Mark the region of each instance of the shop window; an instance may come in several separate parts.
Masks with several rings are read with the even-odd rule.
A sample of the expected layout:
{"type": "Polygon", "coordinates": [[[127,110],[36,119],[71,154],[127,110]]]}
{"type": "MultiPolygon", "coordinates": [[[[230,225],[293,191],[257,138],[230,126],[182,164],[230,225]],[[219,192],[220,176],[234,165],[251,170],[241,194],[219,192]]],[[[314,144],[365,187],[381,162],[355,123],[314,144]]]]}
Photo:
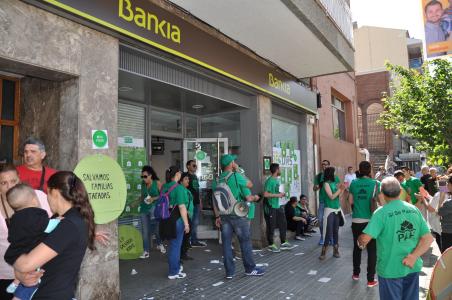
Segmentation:
{"type": "Polygon", "coordinates": [[[346,141],[346,130],[345,107],[345,103],[334,96],[332,96],[332,107],[333,129],[333,136],[337,139],[341,140],[346,141]]]}
{"type": "Polygon", "coordinates": [[[228,114],[216,115],[203,117],[201,120],[201,137],[204,138],[218,138],[216,137],[228,138],[228,142],[231,152],[238,153],[240,146],[240,113],[230,113],[228,114]]]}
{"type": "Polygon", "coordinates": [[[166,136],[169,134],[176,134],[182,136],[181,114],[176,112],[170,112],[151,109],[150,120],[151,118],[151,129],[155,135],[162,135],[166,136]]]}
{"type": "Polygon", "coordinates": [[[198,118],[193,116],[187,116],[186,114],[185,119],[185,138],[197,138],[198,136],[197,132],[198,126],[198,118]]]}
{"type": "Polygon", "coordinates": [[[19,138],[19,81],[14,79],[0,77],[0,163],[12,163],[18,160],[19,138]]]}
{"type": "Polygon", "coordinates": [[[141,106],[127,104],[119,102],[118,111],[118,137],[131,137],[135,139],[145,139],[146,125],[145,112],[145,108],[141,106]]]}
{"type": "Polygon", "coordinates": [[[276,118],[272,118],[272,143],[273,147],[281,147],[282,143],[289,143],[294,146],[294,149],[299,149],[299,127],[297,124],[284,121],[276,118]]]}

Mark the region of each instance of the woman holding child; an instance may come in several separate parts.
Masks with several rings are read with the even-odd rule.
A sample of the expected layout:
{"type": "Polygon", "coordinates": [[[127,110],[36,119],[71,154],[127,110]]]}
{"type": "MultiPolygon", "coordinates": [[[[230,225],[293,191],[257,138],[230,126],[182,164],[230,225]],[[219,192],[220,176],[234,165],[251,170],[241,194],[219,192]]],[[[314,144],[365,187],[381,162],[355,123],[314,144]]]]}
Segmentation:
{"type": "Polygon", "coordinates": [[[43,299],[68,300],[73,298],[80,267],[87,247],[94,249],[95,230],[94,213],[88,200],[88,195],[82,182],[73,172],[61,171],[51,176],[48,182],[48,201],[52,212],[62,217],[61,223],[36,247],[30,252],[19,257],[14,264],[16,275],[23,284],[29,286],[34,284],[41,278],[38,290],[32,299],[43,299]],[[45,272],[35,270],[42,268],[45,272]]]}

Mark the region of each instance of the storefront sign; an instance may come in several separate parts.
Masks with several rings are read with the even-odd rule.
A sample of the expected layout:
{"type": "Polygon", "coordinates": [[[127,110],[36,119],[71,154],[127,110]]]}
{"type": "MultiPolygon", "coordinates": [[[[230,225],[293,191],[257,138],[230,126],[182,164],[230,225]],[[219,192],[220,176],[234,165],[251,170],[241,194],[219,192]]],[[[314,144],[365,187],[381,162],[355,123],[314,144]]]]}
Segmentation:
{"type": "Polygon", "coordinates": [[[254,88],[260,91],[283,100],[312,113],[316,113],[316,95],[301,85],[293,78],[272,65],[262,63],[232,46],[224,42],[180,17],[147,0],[41,0],[41,2],[47,3],[109,29],[189,61],[254,88]]]}
{"type": "Polygon", "coordinates": [[[95,149],[108,149],[108,134],[107,130],[92,130],[92,148],[95,149]]]}
{"type": "Polygon", "coordinates": [[[95,224],[106,224],[118,218],[124,208],[126,200],[126,182],[123,171],[116,161],[110,157],[105,155],[95,154],[83,158],[75,168],[74,172],[83,182],[88,193],[90,202],[95,214],[95,224]]]}
{"type": "Polygon", "coordinates": [[[272,162],[272,160],[271,156],[264,156],[263,159],[263,166],[264,174],[269,174],[270,172],[270,166],[272,162]]]}

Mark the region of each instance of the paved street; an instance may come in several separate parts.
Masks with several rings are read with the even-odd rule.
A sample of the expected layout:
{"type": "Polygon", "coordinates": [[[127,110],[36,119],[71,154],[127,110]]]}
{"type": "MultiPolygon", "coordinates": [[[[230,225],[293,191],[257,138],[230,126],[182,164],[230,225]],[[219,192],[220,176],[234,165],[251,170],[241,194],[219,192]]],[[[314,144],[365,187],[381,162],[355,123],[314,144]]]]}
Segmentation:
{"type": "MultiPolygon", "coordinates": [[[[352,236],[349,221],[340,233],[340,248],[342,257],[338,259],[332,257],[332,249],[328,254],[326,260],[322,262],[318,260],[321,248],[317,245],[318,235],[301,242],[292,242],[297,246],[293,250],[276,254],[266,250],[260,251],[255,251],[254,256],[257,264],[268,264],[267,272],[264,277],[245,277],[241,261],[236,262],[236,277],[232,280],[225,281],[220,249],[218,245],[209,242],[208,248],[200,248],[194,249],[189,253],[196,259],[186,263],[185,268],[187,279],[172,281],[166,279],[167,268],[166,257],[154,250],[149,260],[120,261],[121,275],[121,299],[272,299],[370,299],[378,299],[378,287],[367,289],[365,272],[361,274],[361,280],[357,282],[352,281],[352,236]],[[131,275],[132,268],[137,271],[137,275],[131,275]]],[[[424,262],[424,268],[421,273],[420,286],[420,298],[425,299],[431,271],[439,252],[435,244],[432,250],[425,255],[424,262]]],[[[367,255],[363,255],[363,261],[362,270],[366,270],[367,255]]]]}

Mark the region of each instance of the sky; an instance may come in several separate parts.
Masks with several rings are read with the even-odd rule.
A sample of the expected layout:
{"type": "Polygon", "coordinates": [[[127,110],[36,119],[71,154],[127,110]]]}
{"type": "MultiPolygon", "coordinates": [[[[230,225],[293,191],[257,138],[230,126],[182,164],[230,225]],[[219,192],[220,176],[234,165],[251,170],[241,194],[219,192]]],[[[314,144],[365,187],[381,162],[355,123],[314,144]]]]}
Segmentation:
{"type": "Polygon", "coordinates": [[[408,30],[411,38],[424,39],[424,31],[422,9],[421,4],[421,0],[351,0],[350,3],[352,14],[352,20],[358,22],[358,27],[364,26],[364,25],[408,30]]]}

